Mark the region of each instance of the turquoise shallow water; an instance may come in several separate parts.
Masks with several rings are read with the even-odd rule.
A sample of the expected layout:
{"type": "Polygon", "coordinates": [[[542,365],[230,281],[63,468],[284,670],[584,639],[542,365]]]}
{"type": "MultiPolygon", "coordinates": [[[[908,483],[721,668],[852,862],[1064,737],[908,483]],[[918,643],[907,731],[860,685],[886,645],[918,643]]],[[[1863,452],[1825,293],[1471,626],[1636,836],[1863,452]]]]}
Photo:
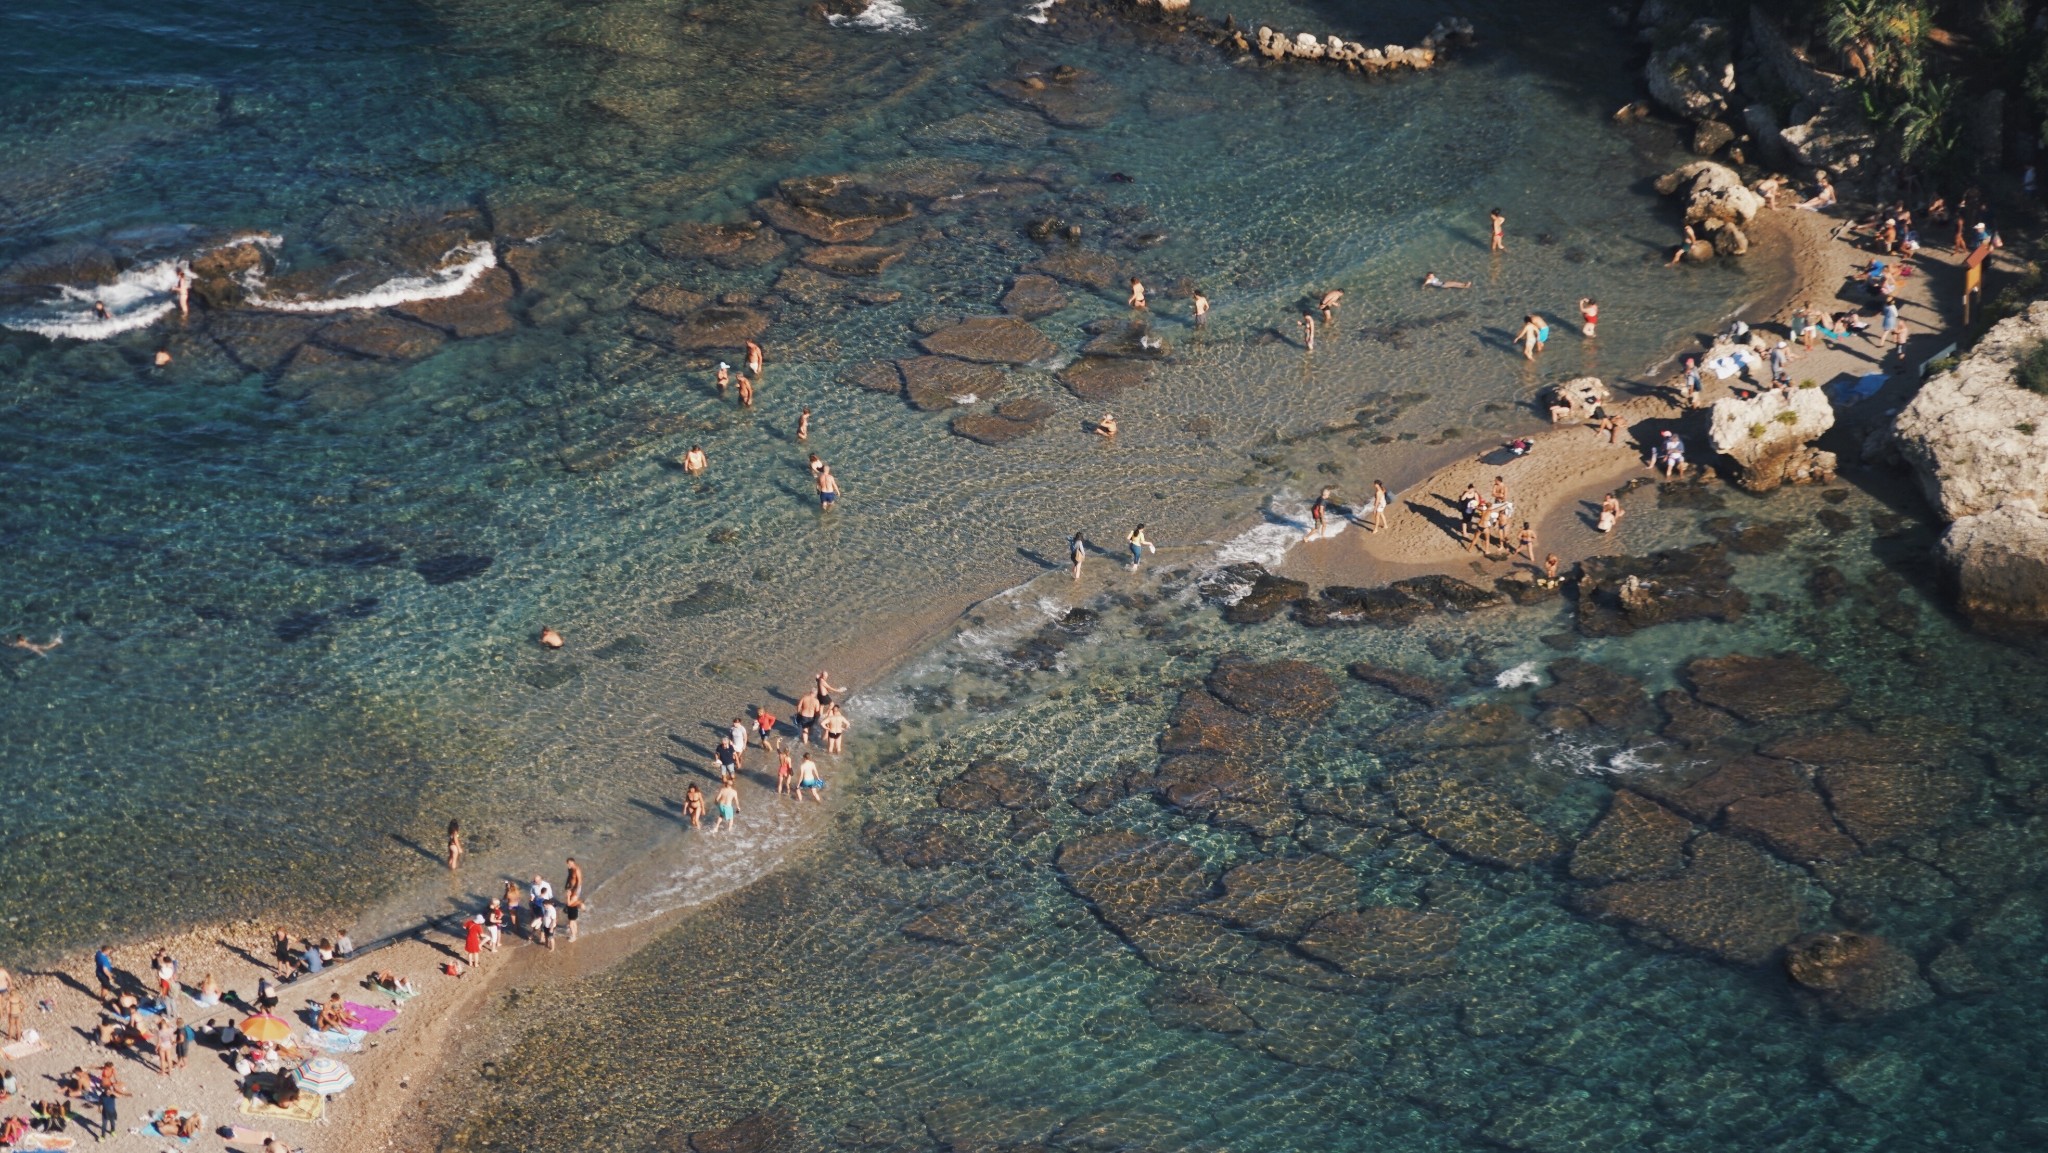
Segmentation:
{"type": "MultiPolygon", "coordinates": [[[[440,825],[460,814],[482,859],[578,852],[608,873],[669,833],[646,812],[703,753],[698,724],[839,653],[869,663],[877,630],[903,635],[1030,576],[1076,528],[1110,541],[1141,517],[1170,552],[1192,555],[1278,495],[1422,467],[1448,431],[1507,430],[1547,375],[1638,372],[1753,290],[1741,269],[1661,270],[1650,257],[1672,225],[1639,182],[1671,159],[1667,139],[1615,135],[1604,116],[1629,90],[1583,69],[1605,49],[1498,12],[1492,45],[1439,75],[1372,84],[1328,72],[1241,68],[1208,52],[1146,51],[1103,29],[1035,28],[1004,4],[923,7],[909,35],[822,26],[797,11],[726,6],[364,5],[307,15],[281,2],[222,13],[196,5],[117,7],[91,36],[49,5],[10,7],[1,232],[10,286],[0,321],[91,333],[92,278],[122,277],[116,327],[164,308],[160,264],[237,234],[277,237],[267,292],[333,299],[428,275],[456,244],[487,239],[512,299],[485,311],[485,334],[451,340],[406,318],[197,311],[91,341],[8,335],[0,451],[11,499],[0,516],[0,626],[66,643],[46,660],[7,653],[0,769],[20,803],[0,812],[0,885],[63,897],[10,910],[9,937],[26,950],[292,901],[353,908],[430,878],[440,825]],[[1160,295],[1171,354],[1149,385],[1115,400],[1125,431],[1113,449],[1082,431],[1101,412],[1036,367],[1008,373],[1007,394],[1046,400],[1055,415],[1026,442],[995,450],[947,434],[947,418],[844,383],[848,368],[911,353],[923,317],[989,312],[1019,269],[1046,254],[1024,226],[1052,214],[1082,226],[1081,247],[1142,271],[1160,295]],[[790,257],[740,270],[662,254],[650,236],[676,222],[729,220],[785,177],[853,169],[925,187],[916,216],[877,235],[907,254],[874,282],[814,297],[786,282],[790,257]],[[661,285],[745,300],[771,320],[761,408],[744,413],[707,387],[712,358],[651,343],[668,322],[629,302],[661,285]],[[995,95],[986,83],[1056,60],[1103,76],[1101,126],[1064,128],[995,95]],[[1599,347],[1563,340],[1536,371],[1492,347],[1531,306],[1562,313],[1589,290],[1609,301],[1599,347]],[[830,521],[817,518],[790,425],[803,403],[850,497],[830,521]],[[1299,296],[1334,283],[1351,293],[1314,359],[1287,344],[1299,296]],[[1490,265],[1473,238],[1495,202],[1514,219],[1515,258],[1490,265]],[[1196,279],[1218,303],[1210,330],[1193,334],[1173,285],[1196,279]],[[1412,287],[1430,267],[1482,282],[1454,299],[1412,287]],[[674,467],[694,441],[716,462],[701,482],[674,467]],[[542,622],[576,641],[557,655],[531,645],[542,622]]],[[[1373,14],[1274,8],[1274,22],[1413,40],[1440,14],[1418,5],[1373,14]]],[[[1037,324],[1067,357],[1121,295],[1069,287],[1070,306],[1037,324]]],[[[447,899],[401,899],[392,920],[447,899]]]]}
{"type": "MultiPolygon", "coordinates": [[[[1358,632],[1227,626],[1193,586],[1260,510],[1323,484],[1415,475],[1470,433],[1511,434],[1544,379],[1588,370],[1626,381],[1762,288],[1755,270],[1658,268],[1671,217],[1639,185],[1672,160],[1667,137],[1622,135],[1606,114],[1635,93],[1597,12],[1470,8],[1484,46],[1441,74],[1380,83],[1137,47],[1111,32],[1028,26],[1008,4],[909,5],[914,33],[823,27],[790,6],[442,4],[109,7],[90,36],[48,4],[7,10],[0,229],[8,320],[49,319],[55,270],[113,275],[239,232],[279,236],[272,287],[346,294],[431,270],[456,239],[488,239],[512,292],[485,335],[376,347],[327,322],[204,315],[89,341],[5,338],[0,626],[66,641],[45,660],[8,650],[0,687],[0,873],[10,957],[218,914],[390,900],[393,919],[467,894],[421,896],[441,821],[460,813],[488,873],[575,851],[601,879],[636,861],[652,882],[601,906],[646,916],[747,876],[653,813],[703,758],[704,725],[794,673],[982,602],[938,644],[852,697],[859,730],[820,836],[751,798],[744,831],[783,871],[708,906],[602,983],[523,992],[505,1053],[442,1105],[450,1147],[652,1148],[765,1111],[799,1149],[2009,1149],[2039,1145],[2041,737],[2039,661],[1961,632],[1933,598],[1917,509],[1880,482],[1698,507],[1632,505],[1632,543],[1692,543],[1725,515],[1787,524],[1785,542],[1734,562],[1748,616],[1577,642],[1556,603],[1358,632]],[[1846,1020],[1791,983],[1777,959],[1733,963],[1598,915],[1566,852],[1504,866],[1415,817],[1414,772],[1476,775],[1557,846],[1582,840],[1614,803],[1690,771],[1668,727],[1694,656],[1793,651],[1844,682],[1845,705],[1728,734],[1746,748],[1844,721],[1927,749],[1900,820],[1815,864],[1720,815],[1692,843],[1731,848],[1795,906],[1785,931],[1847,926],[1893,943],[1910,1008],[1846,1020]],[[926,317],[988,311],[1021,268],[1046,254],[1025,226],[1054,214],[1156,287],[1172,352],[1148,385],[1113,401],[1126,431],[1112,447],[1081,430],[1097,414],[1041,366],[1010,371],[1002,387],[1054,407],[1038,433],[998,450],[949,435],[947,418],[844,383],[854,365],[909,354],[926,317]],[[848,169],[918,183],[918,214],[878,235],[906,255],[866,287],[810,293],[780,259],[740,270],[665,254],[649,235],[679,222],[732,220],[783,178],[848,169]],[[1261,812],[1223,822],[1155,798],[1160,733],[1225,654],[1305,660],[1337,680],[1328,714],[1260,733],[1261,812]],[[1291,931],[1240,932],[1209,908],[1232,867],[1316,855],[1336,905],[1413,911],[1459,939],[1396,977],[1336,973],[1291,931]],[[1184,846],[1175,949],[1098,913],[1059,866],[1066,846],[1116,831],[1184,846]],[[708,389],[709,356],[673,353],[637,296],[660,285],[739,299],[769,319],[762,407],[743,413],[708,389]],[[987,89],[1019,68],[1058,61],[1104,77],[1099,126],[1056,125],[987,89]],[[1139,518],[1166,547],[1153,573],[1030,581],[1076,528],[1109,542],[1139,518]],[[1496,347],[1525,310],[1563,314],[1585,292],[1604,299],[1601,343],[1562,337],[1536,370],[1496,347]],[[1604,730],[1538,701],[1567,653],[1633,679],[1604,730]],[[813,512],[789,424],[806,403],[849,498],[829,522],[813,512]],[[1440,716],[1342,676],[1363,658],[1455,685],[1440,716]],[[1315,358],[1286,343],[1299,297],[1335,283],[1349,296],[1315,358]],[[997,758],[1027,773],[1015,812],[947,787],[974,762],[997,758]],[[1459,715],[1521,743],[1512,758],[1389,729],[1459,715]],[[1477,243],[1488,205],[1507,209],[1515,251],[1495,265],[1477,243]],[[1178,323],[1182,277],[1218,301],[1207,334],[1178,323]],[[1430,268],[1480,283],[1455,297],[1411,287],[1430,268]],[[715,461],[702,481],[673,466],[691,442],[715,461]],[[543,621],[573,638],[558,655],[530,645],[543,621]],[[1098,618],[1041,634],[1079,600],[1098,618]]],[[[1411,40],[1443,11],[1273,5],[1259,20],[1411,40]]],[[[1119,298],[1074,287],[1039,330],[1070,356],[1119,298]]]]}

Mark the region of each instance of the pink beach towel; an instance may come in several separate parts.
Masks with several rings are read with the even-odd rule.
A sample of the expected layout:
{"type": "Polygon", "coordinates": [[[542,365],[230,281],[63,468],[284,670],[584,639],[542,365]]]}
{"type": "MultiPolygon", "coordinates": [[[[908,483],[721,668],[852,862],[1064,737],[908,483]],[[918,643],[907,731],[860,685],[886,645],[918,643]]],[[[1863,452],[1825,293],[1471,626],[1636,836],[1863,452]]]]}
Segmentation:
{"type": "Polygon", "coordinates": [[[399,1014],[397,1009],[371,1007],[352,1001],[344,1002],[344,1006],[352,1016],[357,1027],[368,1033],[378,1032],[396,1018],[399,1014]]]}

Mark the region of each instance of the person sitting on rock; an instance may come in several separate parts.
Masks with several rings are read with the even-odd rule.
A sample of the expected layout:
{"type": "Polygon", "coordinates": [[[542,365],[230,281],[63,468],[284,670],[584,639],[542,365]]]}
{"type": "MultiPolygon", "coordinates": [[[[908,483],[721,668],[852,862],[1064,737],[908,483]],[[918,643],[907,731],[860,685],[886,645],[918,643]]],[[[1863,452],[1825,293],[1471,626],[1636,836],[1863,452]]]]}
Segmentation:
{"type": "Polygon", "coordinates": [[[1796,206],[1800,210],[1820,212],[1832,207],[1837,203],[1837,194],[1825,170],[1817,170],[1815,174],[1817,189],[1814,196],[1796,206]]]}

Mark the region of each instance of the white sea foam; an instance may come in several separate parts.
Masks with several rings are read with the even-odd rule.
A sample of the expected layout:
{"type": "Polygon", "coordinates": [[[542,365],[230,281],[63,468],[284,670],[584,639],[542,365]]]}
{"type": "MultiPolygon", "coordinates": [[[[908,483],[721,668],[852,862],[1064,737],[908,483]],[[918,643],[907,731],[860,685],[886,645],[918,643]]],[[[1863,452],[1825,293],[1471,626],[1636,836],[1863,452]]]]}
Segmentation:
{"type": "MultiPolygon", "coordinates": [[[[1281,560],[1291,549],[1305,541],[1314,526],[1310,511],[1311,503],[1284,492],[1268,499],[1264,520],[1219,546],[1213,557],[1213,565],[1218,568],[1241,563],[1254,563],[1269,567],[1281,560]]],[[[1316,540],[1338,535],[1352,523],[1346,515],[1331,515],[1316,540]]]]}
{"type": "Polygon", "coordinates": [[[971,405],[977,403],[979,399],[978,395],[973,393],[951,395],[950,398],[956,405],[965,406],[971,405]]]}
{"type": "Polygon", "coordinates": [[[836,14],[828,16],[828,22],[835,26],[848,26],[886,32],[909,33],[921,30],[923,25],[908,13],[898,0],[874,0],[862,14],[851,18],[836,14]]]}
{"type": "Polygon", "coordinates": [[[1542,676],[1538,662],[1530,661],[1514,666],[1501,672],[1496,679],[1496,687],[1503,689],[1512,689],[1520,687],[1538,685],[1542,683],[1542,676]]]}
{"type": "Polygon", "coordinates": [[[489,241],[478,241],[457,246],[444,255],[441,266],[425,274],[396,276],[369,290],[331,298],[285,299],[266,295],[262,275],[254,271],[244,278],[251,306],[278,312],[320,313],[383,308],[420,301],[451,298],[467,292],[476,281],[499,262],[489,241]]]}
{"type": "Polygon", "coordinates": [[[1061,1],[1059,0],[1036,0],[1036,2],[1027,5],[1022,14],[1024,19],[1033,23],[1042,25],[1049,22],[1049,10],[1061,1]]]}
{"type": "Polygon", "coordinates": [[[249,242],[273,247],[279,239],[268,234],[252,234],[236,237],[185,256],[138,265],[120,273],[113,282],[100,285],[55,285],[55,297],[0,314],[0,326],[57,339],[97,341],[152,325],[176,309],[175,290],[178,269],[196,255],[249,242]],[[94,302],[105,304],[109,314],[105,319],[95,313],[94,302]]]}

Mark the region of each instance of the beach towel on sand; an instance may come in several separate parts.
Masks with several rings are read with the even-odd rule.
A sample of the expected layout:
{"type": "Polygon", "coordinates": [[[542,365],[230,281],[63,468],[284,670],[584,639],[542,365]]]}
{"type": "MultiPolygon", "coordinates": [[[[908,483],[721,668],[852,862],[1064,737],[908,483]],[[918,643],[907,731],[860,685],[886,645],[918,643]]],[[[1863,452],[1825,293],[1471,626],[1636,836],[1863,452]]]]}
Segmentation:
{"type": "Polygon", "coordinates": [[[378,1032],[396,1018],[399,1014],[395,1008],[375,1008],[348,1000],[344,1005],[356,1021],[358,1026],[362,1031],[370,1033],[378,1032]]]}
{"type": "Polygon", "coordinates": [[[1705,366],[1718,379],[1726,379],[1740,374],[1746,366],[1758,363],[1758,359],[1753,352],[1746,350],[1738,350],[1709,360],[1705,366]]]}
{"type": "Polygon", "coordinates": [[[37,1053],[47,1051],[50,1047],[48,1042],[39,1037],[34,1040],[22,1040],[0,1047],[0,1051],[10,1060],[20,1060],[37,1053]]]}
{"type": "Polygon", "coordinates": [[[314,1049],[331,1053],[353,1053],[361,1051],[362,1045],[366,1032],[360,1029],[344,1029],[319,1032],[309,1032],[305,1038],[306,1044],[314,1049]]]}
{"type": "Polygon", "coordinates": [[[47,1151],[68,1150],[75,1147],[76,1141],[73,1137],[54,1134],[32,1132],[23,1136],[15,1146],[17,1150],[34,1151],[47,1151]]]}
{"type": "Polygon", "coordinates": [[[312,1093],[302,1093],[293,1106],[287,1109],[277,1106],[262,1098],[242,1098],[238,1106],[238,1111],[247,1115],[303,1121],[318,1121],[324,1116],[324,1098],[312,1093]]]}

